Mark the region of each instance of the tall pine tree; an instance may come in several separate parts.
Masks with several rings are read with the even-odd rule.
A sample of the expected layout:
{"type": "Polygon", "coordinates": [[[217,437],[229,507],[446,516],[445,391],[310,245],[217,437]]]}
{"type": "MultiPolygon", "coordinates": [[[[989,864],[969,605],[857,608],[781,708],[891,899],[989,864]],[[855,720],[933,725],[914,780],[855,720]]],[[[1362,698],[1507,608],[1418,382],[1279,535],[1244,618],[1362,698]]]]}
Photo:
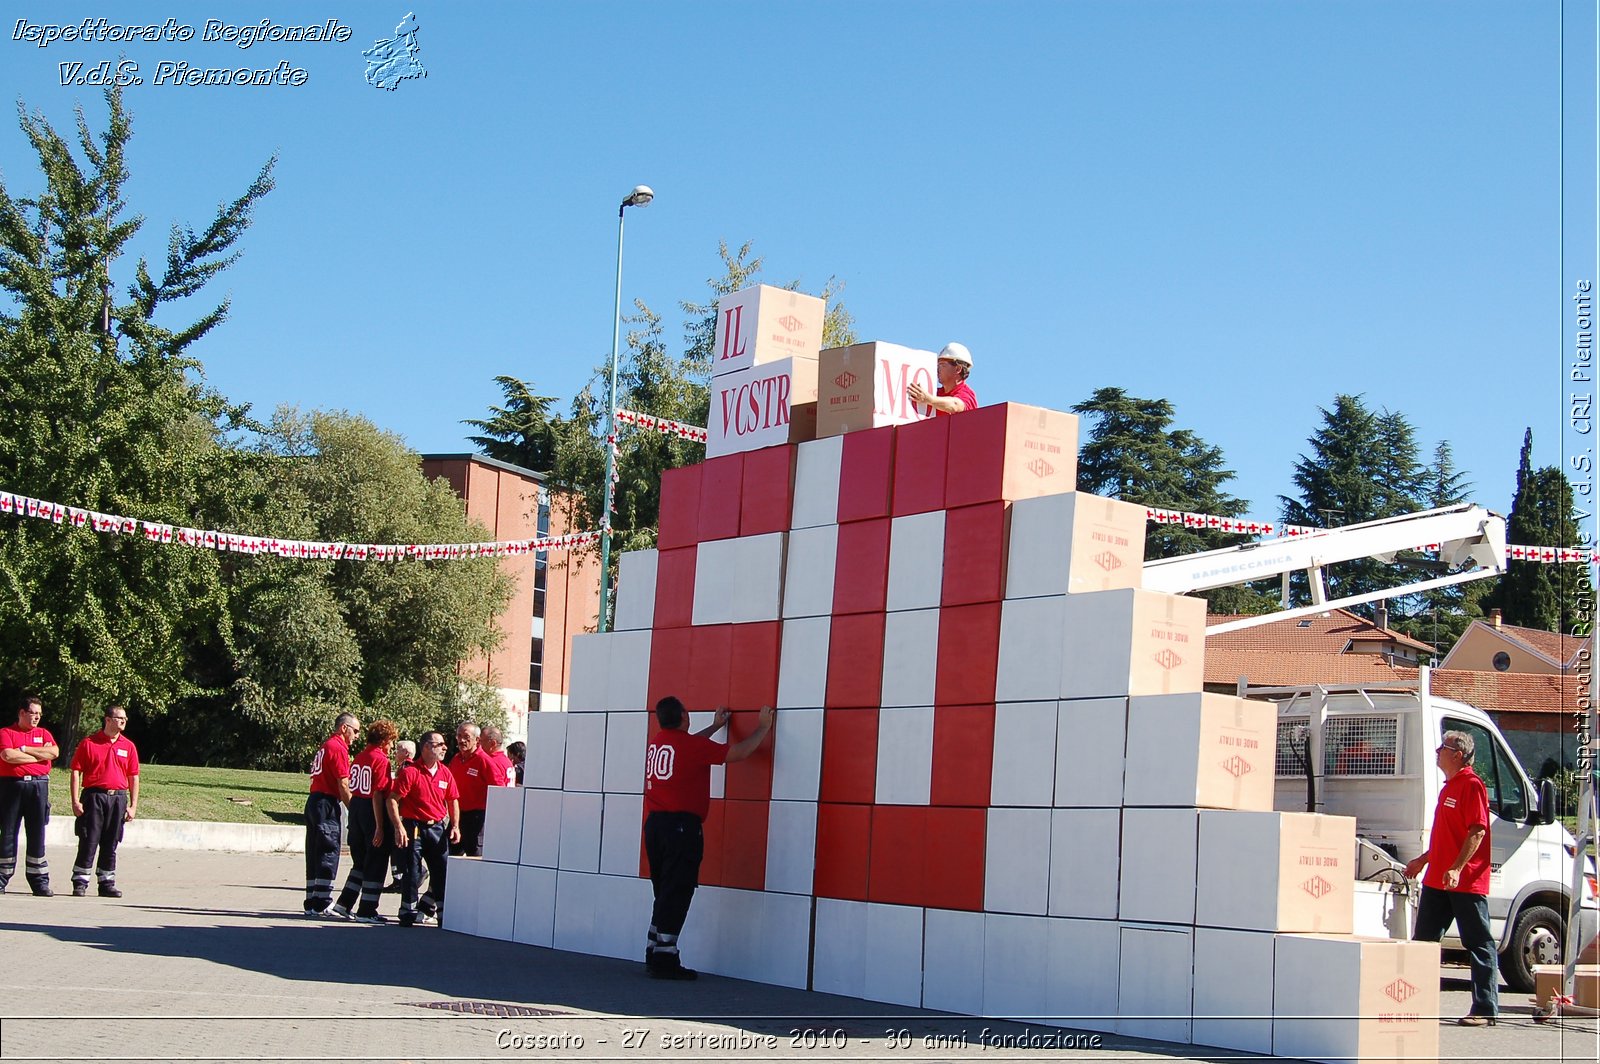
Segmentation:
{"type": "MultiPolygon", "coordinates": [[[[1484,599],[1483,607],[1501,609],[1505,623],[1552,632],[1566,630],[1574,603],[1591,587],[1586,564],[1555,565],[1528,561],[1511,561],[1493,592],[1484,599]]],[[[1532,467],[1532,428],[1525,431],[1517,472],[1517,488],[1507,526],[1507,538],[1510,543],[1531,546],[1576,546],[1579,542],[1573,491],[1563,472],[1556,466],[1532,467]]]]}

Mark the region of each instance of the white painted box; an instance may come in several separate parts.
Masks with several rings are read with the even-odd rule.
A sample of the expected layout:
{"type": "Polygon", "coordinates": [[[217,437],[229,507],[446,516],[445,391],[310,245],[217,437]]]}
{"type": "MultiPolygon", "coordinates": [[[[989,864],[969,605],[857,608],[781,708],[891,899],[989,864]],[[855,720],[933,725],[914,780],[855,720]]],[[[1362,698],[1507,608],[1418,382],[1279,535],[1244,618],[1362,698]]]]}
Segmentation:
{"type": "Polygon", "coordinates": [[[1097,809],[1056,809],[1052,811],[1050,830],[1049,915],[1096,920],[1113,920],[1117,918],[1121,857],[1121,810],[1116,808],[1097,809]]]}
{"type": "Polygon", "coordinates": [[[832,612],[837,552],[838,526],[832,522],[793,530],[790,534],[782,609],[783,618],[828,617],[832,612]]]}
{"type": "Polygon", "coordinates": [[[569,713],[565,748],[564,789],[568,791],[601,791],[603,787],[605,756],[605,738],[607,715],[601,712],[586,713],[569,713]]]}
{"type": "Polygon", "coordinates": [[[653,628],[659,553],[656,549],[623,552],[618,559],[619,571],[617,583],[614,627],[616,631],[647,630],[653,628]]]}
{"type": "Polygon", "coordinates": [[[605,875],[638,878],[640,873],[643,817],[643,794],[608,793],[604,796],[598,871],[605,875]]]}
{"type": "Polygon", "coordinates": [[[523,817],[525,804],[524,789],[516,787],[490,787],[487,792],[483,841],[483,856],[485,860],[514,864],[519,863],[523,828],[523,817]]]}
{"type": "Polygon", "coordinates": [[[1122,812],[1122,835],[1119,889],[1119,919],[1125,921],[1188,925],[1194,924],[1198,814],[1196,809],[1143,809],[1125,808],[1122,812]]]}
{"type": "Polygon", "coordinates": [[[813,358],[794,357],[714,376],[710,383],[710,402],[706,457],[711,458],[816,438],[818,362],[813,358]]]}
{"type": "Polygon", "coordinates": [[[991,789],[991,804],[998,806],[1051,806],[1054,799],[1058,704],[1054,699],[1040,702],[1009,702],[996,704],[991,789]]]}
{"type": "Polygon", "coordinates": [[[771,798],[775,801],[793,801],[816,802],[819,796],[822,741],[824,724],[824,710],[820,708],[785,708],[779,711],[781,716],[782,739],[772,745],[773,766],[771,798]]]}
{"type": "Polygon", "coordinates": [[[930,909],[925,910],[923,961],[923,1008],[970,1015],[984,1015],[982,974],[984,962],[985,928],[986,918],[983,912],[930,909]]]}
{"type": "Polygon", "coordinates": [[[808,895],[812,893],[815,864],[817,819],[817,803],[813,801],[774,801],[769,804],[769,816],[764,887],[769,892],[808,895]]]}
{"type": "Polygon", "coordinates": [[[1051,1008],[1049,1013],[1037,1017],[1040,1022],[1072,1029],[1113,1033],[1118,1019],[1118,993],[1120,962],[1120,924],[1111,920],[1049,919],[1048,924],[1046,987],[1051,1008]]]}
{"type": "Polygon", "coordinates": [[[698,545],[696,557],[692,620],[694,625],[714,625],[731,623],[736,581],[743,541],[738,538],[703,541],[698,545]]]}
{"type": "Polygon", "coordinates": [[[878,805],[929,805],[933,752],[934,710],[932,706],[901,708],[879,709],[875,798],[878,805]]]}
{"type": "Polygon", "coordinates": [[[567,702],[567,712],[604,712],[610,697],[610,653],[611,645],[608,634],[592,633],[580,633],[572,637],[570,647],[567,702]]]}
{"type": "Polygon", "coordinates": [[[775,532],[761,535],[745,536],[732,541],[738,544],[732,602],[729,609],[729,620],[733,623],[753,623],[777,620],[781,615],[784,585],[786,548],[789,533],[775,532]]]}
{"type": "Polygon", "coordinates": [[[1202,688],[1206,600],[1137,590],[1119,590],[1070,595],[1063,598],[1062,698],[1083,698],[1199,692],[1202,688]]]}
{"type": "Polygon", "coordinates": [[[986,913],[983,976],[983,1015],[999,1018],[1025,1018],[1046,1015],[1053,1011],[1048,988],[1049,956],[1049,921],[1044,917],[986,913]]]}
{"type": "Polygon", "coordinates": [[[521,844],[519,850],[519,863],[525,865],[555,869],[558,865],[563,799],[563,791],[527,788],[521,790],[524,802],[521,844]]]}
{"type": "Polygon", "coordinates": [[[825,702],[831,626],[831,617],[823,616],[784,620],[779,668],[778,708],[822,708],[825,702]]]}
{"type": "Polygon", "coordinates": [[[1274,934],[1261,932],[1225,930],[1197,927],[1194,940],[1194,991],[1192,1040],[1195,1044],[1228,1048],[1266,1055],[1272,1053],[1274,934]]]}
{"type": "Polygon", "coordinates": [[[1048,910],[1050,881],[1052,809],[992,808],[987,809],[984,909],[988,911],[1043,916],[1048,910]]]}
{"type": "Polygon", "coordinates": [[[1102,808],[1119,804],[1124,788],[1124,757],[1127,699],[1122,698],[1064,700],[1058,703],[1054,805],[1061,807],[1102,808]]]}
{"type": "Polygon", "coordinates": [[[523,865],[518,868],[515,910],[512,939],[520,943],[548,948],[553,947],[557,873],[555,869],[523,865]]]}
{"type": "Polygon", "coordinates": [[[837,523],[842,455],[842,437],[835,436],[801,443],[797,449],[794,501],[791,516],[791,528],[796,529],[837,523]]]}
{"type": "Polygon", "coordinates": [[[1082,593],[1140,587],[1146,535],[1146,507],[1076,491],[1015,501],[1011,513],[1007,598],[1017,598],[1082,593]]]}
{"type": "Polygon", "coordinates": [[[1118,990],[1119,1019],[1116,1034],[1188,1044],[1192,1039],[1193,965],[1193,928],[1125,924],[1121,927],[1118,990]]]}
{"type": "Polygon", "coordinates": [[[1065,596],[1008,599],[1002,603],[998,664],[996,680],[996,699],[1003,702],[1053,700],[1060,696],[1063,659],[1065,596]]]}
{"type": "Polygon", "coordinates": [[[942,597],[945,526],[945,512],[941,510],[892,518],[890,529],[890,544],[886,607],[890,611],[938,608],[942,597]]]}
{"type": "Polygon", "coordinates": [[[935,609],[888,612],[885,618],[881,705],[887,707],[910,706],[932,706],[935,697],[940,611],[935,609]]]}
{"type": "Polygon", "coordinates": [[[563,871],[598,872],[603,804],[603,795],[599,793],[577,793],[569,791],[563,794],[558,861],[558,867],[563,871]]]}
{"type": "Polygon", "coordinates": [[[605,792],[643,793],[644,763],[650,713],[642,711],[631,712],[614,712],[606,715],[605,746],[602,788],[605,792]]]}

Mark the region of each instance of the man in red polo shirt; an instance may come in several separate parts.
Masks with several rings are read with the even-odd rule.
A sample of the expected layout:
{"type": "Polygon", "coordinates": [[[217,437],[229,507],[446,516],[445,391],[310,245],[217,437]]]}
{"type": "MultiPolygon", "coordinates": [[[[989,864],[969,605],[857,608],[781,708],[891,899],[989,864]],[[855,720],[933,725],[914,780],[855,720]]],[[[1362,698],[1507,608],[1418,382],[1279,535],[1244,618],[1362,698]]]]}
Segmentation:
{"type": "Polygon", "coordinates": [[[15,870],[18,837],[25,823],[28,836],[26,851],[26,877],[34,895],[52,897],[45,843],[45,830],[49,817],[48,781],[51,762],[59,756],[59,748],[48,730],[41,726],[42,703],[39,697],[31,694],[21,698],[14,727],[0,728],[0,892],[4,891],[15,870]]]}
{"type": "Polygon", "coordinates": [[[456,730],[456,753],[445,765],[454,777],[460,793],[461,818],[459,842],[452,842],[449,853],[456,856],[480,856],[482,835],[485,818],[490,768],[480,747],[480,728],[475,722],[463,722],[456,730]]]}
{"type": "Polygon", "coordinates": [[[1455,730],[1445,731],[1435,759],[1446,780],[1435,811],[1427,852],[1408,863],[1404,872],[1413,879],[1426,867],[1412,939],[1438,942],[1453,920],[1457,924],[1459,937],[1469,955],[1472,987],[1472,1009],[1457,1021],[1459,1025],[1477,1027],[1495,1024],[1498,1011],[1498,974],[1496,945],[1490,930],[1487,903],[1490,880],[1491,846],[1486,785],[1471,767],[1476,744],[1470,734],[1455,730]]]}
{"type": "Polygon", "coordinates": [[[973,390],[966,382],[972,368],[972,357],[967,348],[959,343],[950,343],[939,353],[937,365],[939,383],[936,395],[930,395],[920,384],[912,383],[907,390],[908,397],[915,403],[932,407],[936,416],[977,409],[978,401],[973,390]]]}
{"type": "Polygon", "coordinates": [[[682,966],[677,941],[694,895],[704,851],[703,822],[710,808],[710,767],[744,760],[758,748],[775,723],[773,707],[763,707],[753,734],[729,746],[709,738],[727,723],[731,715],[727,707],[718,707],[711,725],[696,734],[689,731],[689,714],[679,699],[670,695],[658,701],[655,712],[660,729],[647,748],[644,806],[647,815],[643,831],[654,896],[653,918],[647,935],[646,968],[651,978],[695,980],[698,972],[682,966]]]}
{"type": "Polygon", "coordinates": [[[418,887],[424,863],[430,880],[429,892],[437,908],[438,919],[442,920],[445,900],[448,844],[460,841],[459,791],[454,777],[441,761],[446,744],[441,732],[427,732],[419,742],[417,758],[403,767],[385,798],[396,846],[404,856],[399,924],[405,927],[433,922],[428,914],[419,911],[418,887]]]}
{"type": "Polygon", "coordinates": [[[360,724],[354,714],[342,713],[336,718],[333,734],[320,747],[312,761],[310,791],[305,808],[306,832],[305,856],[307,881],[304,914],[309,917],[331,917],[334,883],[337,874],[342,836],[340,806],[348,804],[352,796],[349,783],[350,767],[350,745],[360,733],[360,724]]]}
{"type": "Polygon", "coordinates": [[[388,923],[376,910],[386,880],[392,852],[384,795],[391,781],[389,752],[398,736],[398,729],[392,721],[381,719],[368,725],[366,737],[367,745],[352,761],[349,779],[352,797],[348,807],[348,844],[353,865],[330,915],[375,924],[388,923]]]}
{"type": "Polygon", "coordinates": [[[513,782],[511,778],[513,765],[512,760],[503,748],[503,734],[499,728],[494,726],[488,726],[483,729],[480,742],[480,748],[490,767],[489,786],[512,786],[513,782]]]}
{"type": "Polygon", "coordinates": [[[121,898],[122,892],[116,885],[116,855],[123,833],[123,825],[135,819],[139,792],[139,762],[136,748],[124,734],[128,719],[125,707],[113,704],[104,713],[102,730],[79,742],[70,764],[69,786],[79,845],[72,873],[72,892],[75,897],[87,896],[91,870],[96,873],[99,897],[121,898]]]}

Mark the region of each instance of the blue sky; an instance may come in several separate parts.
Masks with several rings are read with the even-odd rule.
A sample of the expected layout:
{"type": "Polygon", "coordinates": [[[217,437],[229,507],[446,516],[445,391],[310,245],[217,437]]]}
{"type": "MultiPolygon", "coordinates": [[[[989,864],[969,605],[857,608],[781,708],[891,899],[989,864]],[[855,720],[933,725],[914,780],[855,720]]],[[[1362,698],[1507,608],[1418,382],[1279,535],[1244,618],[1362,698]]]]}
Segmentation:
{"type": "MultiPolygon", "coordinates": [[[[68,130],[77,101],[101,125],[99,91],[60,84],[58,62],[127,57],[147,81],[125,92],[135,127],[129,202],[148,219],[139,250],[159,259],[172,221],[201,225],[276,152],[278,189],[262,204],[239,261],[212,289],[233,298],[232,318],[197,348],[213,385],[264,413],[280,403],[360,411],[424,452],[468,450],[461,423],[499,400],[495,374],[521,375],[566,402],[610,351],[617,203],[636,182],[655,187],[657,202],[628,216],[624,294],[666,314],[670,337],[681,335],[680,299],[703,299],[719,241],[753,241],[771,279],[815,292],[837,275],[861,336],[932,349],[958,338],[974,352],[978,395],[1064,409],[1105,385],[1174,402],[1178,422],[1223,449],[1254,516],[1274,517],[1306,438],[1338,391],[1408,414],[1427,449],[1448,438],[1483,504],[1506,513],[1524,427],[1533,426],[1538,463],[1560,462],[1563,416],[1558,3],[1023,2],[598,3],[114,4],[119,21],[176,21],[197,28],[193,42],[37,45],[0,34],[0,88],[68,130]],[[410,11],[415,12],[426,77],[384,92],[365,84],[362,53],[410,11]],[[155,86],[160,60],[212,67],[295,65],[308,73],[301,87],[155,86]],[[349,43],[203,43],[205,20],[260,21],[288,25],[338,19],[354,32],[349,43]]],[[[0,125],[0,170],[14,196],[38,188],[30,150],[11,121],[0,125]]],[[[102,13],[99,6],[22,0],[8,17],[63,24],[102,13]]],[[[1568,234],[1594,230],[1568,212],[1568,234]]]]}

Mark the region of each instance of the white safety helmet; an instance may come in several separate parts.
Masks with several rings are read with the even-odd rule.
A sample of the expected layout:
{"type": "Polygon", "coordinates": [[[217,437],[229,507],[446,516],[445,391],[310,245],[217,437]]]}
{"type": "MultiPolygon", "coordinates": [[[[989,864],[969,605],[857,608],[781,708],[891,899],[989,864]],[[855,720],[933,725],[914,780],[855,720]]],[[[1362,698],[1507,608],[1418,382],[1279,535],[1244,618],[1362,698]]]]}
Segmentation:
{"type": "Polygon", "coordinates": [[[970,372],[973,362],[969,350],[962,344],[958,342],[950,342],[939,352],[938,359],[949,359],[965,366],[970,372]]]}

